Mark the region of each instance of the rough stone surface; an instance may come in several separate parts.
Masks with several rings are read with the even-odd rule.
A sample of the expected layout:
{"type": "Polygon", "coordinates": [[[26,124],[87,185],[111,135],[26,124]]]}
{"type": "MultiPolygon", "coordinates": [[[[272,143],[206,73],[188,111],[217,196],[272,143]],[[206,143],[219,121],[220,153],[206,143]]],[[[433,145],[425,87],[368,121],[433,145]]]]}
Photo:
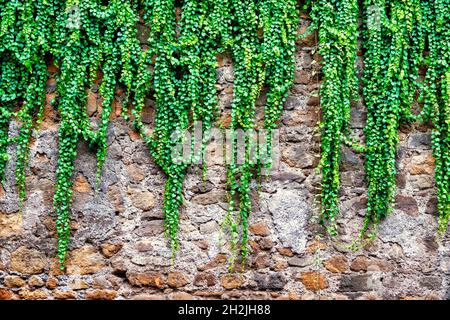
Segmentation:
{"type": "Polygon", "coordinates": [[[151,272],[149,273],[131,273],[127,275],[127,278],[130,284],[136,286],[151,286],[159,288],[163,288],[165,283],[160,274],[159,274],[151,272]]]}
{"type": "Polygon", "coordinates": [[[6,276],[4,279],[4,284],[5,286],[10,288],[17,287],[19,288],[24,286],[26,283],[21,277],[17,276],[6,276]]]}
{"type": "Polygon", "coordinates": [[[155,204],[155,198],[153,194],[149,191],[138,191],[134,189],[129,189],[129,193],[132,204],[137,208],[145,211],[149,210],[153,208],[155,204]]]}
{"type": "Polygon", "coordinates": [[[97,249],[92,246],[85,246],[71,252],[67,261],[67,274],[78,275],[92,274],[97,272],[102,269],[105,265],[104,261],[102,257],[98,252],[97,249]]]}
{"type": "Polygon", "coordinates": [[[0,213],[0,237],[8,237],[8,236],[20,233],[22,222],[21,216],[18,214],[6,214],[0,213]]]}
{"type": "Polygon", "coordinates": [[[73,300],[77,298],[77,296],[75,292],[70,290],[60,290],[58,289],[53,292],[53,296],[55,299],[62,300],[73,300]]]}
{"type": "MultiPolygon", "coordinates": [[[[108,150],[98,193],[95,193],[96,156],[83,141],[79,143],[74,175],[71,244],[65,271],[61,271],[56,260],[56,231],[52,205],[57,158],[59,116],[50,102],[53,96],[48,96],[44,119],[40,131],[33,134],[27,183],[28,199],[20,211],[14,181],[14,147],[9,148],[12,161],[7,163],[5,187],[0,187],[0,299],[314,299],[450,299],[450,243],[448,232],[440,243],[436,243],[437,215],[430,128],[420,125],[401,126],[398,153],[398,187],[394,212],[380,224],[379,237],[356,252],[348,250],[362,226],[367,202],[366,183],[364,179],[364,157],[344,147],[341,161],[342,187],[340,193],[341,214],[337,220],[339,235],[333,239],[328,238],[318,223],[317,195],[320,189],[320,175],[315,171],[320,155],[320,139],[317,128],[320,117],[320,101],[317,95],[322,76],[315,46],[316,34],[297,40],[295,81],[283,110],[280,123],[280,163],[261,184],[259,193],[255,182],[252,195],[253,211],[249,218],[251,251],[245,266],[229,252],[221,226],[228,208],[224,168],[220,165],[208,166],[206,181],[202,181],[201,167],[189,168],[184,187],[184,202],[181,212],[179,240],[180,248],[172,265],[172,253],[165,238],[162,208],[165,176],[149,155],[148,148],[128,122],[113,117],[108,133],[108,150]],[[232,263],[236,272],[230,274],[229,269],[232,263]]],[[[221,122],[226,128],[230,122],[230,108],[233,95],[233,70],[230,55],[218,56],[218,93],[221,122]]],[[[357,101],[352,105],[350,125],[354,139],[362,141],[366,115],[363,103],[357,101]]],[[[101,101],[96,88],[91,89],[88,98],[88,113],[94,122],[99,120],[101,101]]],[[[145,101],[143,121],[150,131],[154,126],[154,98],[150,94],[145,101]]],[[[311,19],[302,13],[299,34],[305,33],[311,19]]],[[[257,113],[263,116],[264,93],[258,101],[257,113]]],[[[148,29],[140,25],[140,40],[144,45],[148,29]]],[[[49,89],[54,86],[56,69],[52,67],[49,89]]],[[[13,121],[10,126],[11,134],[17,134],[18,124],[13,121]]]]}
{"type": "Polygon", "coordinates": [[[280,190],[267,198],[267,208],[273,217],[274,228],[277,232],[281,243],[283,246],[290,247],[295,253],[301,253],[305,249],[308,235],[306,226],[310,216],[311,210],[305,198],[297,190],[280,190]]]}
{"type": "Polygon", "coordinates": [[[24,246],[23,246],[14,251],[11,255],[11,270],[17,272],[24,274],[38,274],[43,272],[47,264],[46,258],[44,253],[34,249],[30,249],[24,246]]]}
{"type": "Polygon", "coordinates": [[[85,299],[88,300],[112,300],[116,298],[117,296],[117,292],[112,290],[94,290],[86,292],[85,299]]]}
{"type": "Polygon", "coordinates": [[[237,275],[224,275],[221,279],[221,284],[223,288],[228,289],[236,289],[242,286],[243,282],[244,282],[241,276],[237,275]]]}
{"type": "Polygon", "coordinates": [[[282,290],[285,286],[287,282],[283,275],[278,273],[265,274],[261,274],[257,273],[255,276],[254,280],[256,281],[257,285],[260,290],[272,290],[277,291],[282,290]]]}

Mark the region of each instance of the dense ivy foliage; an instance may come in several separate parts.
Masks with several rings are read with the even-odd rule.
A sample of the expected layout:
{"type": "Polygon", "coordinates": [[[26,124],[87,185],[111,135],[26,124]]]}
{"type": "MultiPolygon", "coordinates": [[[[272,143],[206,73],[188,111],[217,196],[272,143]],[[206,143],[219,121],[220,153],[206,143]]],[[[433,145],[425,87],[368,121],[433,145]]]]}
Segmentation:
{"type": "Polygon", "coordinates": [[[327,230],[331,235],[336,235],[336,217],[339,211],[338,202],[340,183],[339,170],[342,143],[349,139],[350,104],[352,99],[357,93],[357,82],[355,64],[358,40],[358,25],[359,9],[357,0],[345,0],[341,1],[327,0],[317,0],[314,4],[311,15],[313,19],[313,28],[317,28],[319,41],[318,46],[319,52],[323,59],[323,72],[325,76],[321,89],[322,120],[320,124],[321,134],[321,160],[319,166],[322,173],[322,187],[321,198],[322,208],[321,215],[323,224],[327,226],[327,230]]]}
{"type": "MultiPolygon", "coordinates": [[[[167,176],[164,203],[166,231],[170,237],[172,250],[176,251],[178,244],[177,239],[179,208],[183,201],[182,187],[188,164],[174,161],[172,151],[181,139],[173,139],[174,132],[181,132],[201,120],[203,133],[201,141],[192,140],[191,162],[196,163],[204,161],[205,145],[209,138],[207,133],[218,117],[216,80],[217,55],[224,51],[231,51],[234,64],[234,97],[232,105],[230,129],[256,129],[254,121],[256,102],[264,83],[270,87],[266,109],[265,129],[275,129],[288,90],[293,81],[295,40],[298,16],[295,1],[183,1],[179,23],[180,35],[176,34],[176,13],[174,1],[146,1],[146,20],[150,26],[149,50],[143,54],[141,62],[142,77],[136,90],[135,126],[149,144],[152,154],[167,176]],[[152,76],[157,108],[153,135],[149,137],[138,115],[142,111],[148,81],[152,76]],[[150,58],[156,56],[153,73],[143,70],[151,63],[150,58]],[[201,146],[199,153],[195,147],[198,142],[201,146]]],[[[237,164],[237,136],[233,133],[231,137],[233,148],[227,166],[227,183],[229,191],[230,207],[225,221],[231,232],[231,251],[241,251],[244,260],[247,256],[248,218],[251,211],[250,186],[255,165],[250,158],[251,141],[247,139],[243,164],[237,164]],[[237,247],[239,232],[242,236],[241,247],[237,247]]]]}
{"type": "Polygon", "coordinates": [[[436,161],[436,183],[438,190],[439,229],[441,233],[446,230],[450,216],[448,212],[449,187],[446,161],[448,157],[446,116],[449,100],[447,83],[449,60],[448,44],[450,39],[447,25],[450,1],[436,0],[431,1],[411,0],[367,0],[360,2],[348,0],[342,1],[314,1],[312,16],[319,35],[319,50],[322,57],[324,80],[321,90],[321,100],[323,115],[321,124],[322,134],[322,156],[320,166],[322,173],[322,221],[331,235],[336,235],[335,221],[339,211],[339,166],[342,143],[365,155],[365,166],[368,195],[367,211],[358,241],[362,240],[372,225],[369,239],[375,236],[381,220],[392,212],[396,188],[396,158],[399,139],[398,130],[401,124],[414,122],[418,120],[429,120],[433,125],[433,150],[436,161]],[[368,112],[364,133],[366,141],[364,147],[352,140],[348,128],[352,95],[357,89],[355,79],[355,59],[358,48],[358,31],[364,64],[364,73],[361,93],[368,112]],[[424,83],[419,73],[421,65],[428,67],[424,83]],[[415,108],[420,101],[424,102],[422,110],[415,108]],[[363,24],[359,26],[360,17],[363,24]]]}
{"type": "Polygon", "coordinates": [[[439,232],[441,235],[447,230],[450,217],[450,100],[450,0],[436,0],[434,1],[423,1],[425,28],[428,33],[427,37],[429,45],[429,54],[427,58],[428,66],[428,71],[426,75],[424,95],[425,102],[424,109],[424,119],[429,120],[433,125],[432,139],[433,155],[436,161],[435,177],[437,189],[439,220],[439,232]]]}
{"type": "MultiPolygon", "coordinates": [[[[231,1],[236,26],[234,30],[234,44],[232,52],[235,79],[234,84],[234,97],[231,116],[231,129],[240,128],[248,132],[253,129],[265,129],[267,143],[262,145],[271,150],[271,133],[280,117],[281,110],[289,89],[293,82],[295,65],[294,52],[298,21],[298,13],[296,7],[296,1],[288,0],[284,1],[268,0],[261,1],[256,4],[252,1],[231,1]],[[264,85],[268,87],[267,99],[264,110],[264,124],[255,124],[255,105],[261,89],[264,85]],[[258,35],[262,30],[262,40],[258,35]]],[[[232,136],[233,145],[232,158],[227,164],[227,181],[230,197],[230,205],[227,217],[232,235],[237,235],[240,231],[242,237],[239,249],[242,255],[244,266],[248,251],[248,218],[252,209],[252,203],[250,195],[253,174],[260,175],[263,161],[266,168],[270,167],[270,163],[265,155],[270,155],[270,151],[258,150],[256,158],[251,155],[255,147],[255,137],[250,134],[244,135],[245,149],[241,165],[237,166],[236,135],[232,136]],[[236,206],[238,214],[234,219],[232,214],[236,206]],[[237,229],[241,224],[241,230],[237,229]]],[[[236,236],[232,238],[232,246],[237,245],[236,236]]]]}
{"type": "MultiPolygon", "coordinates": [[[[252,210],[252,184],[271,163],[267,161],[272,149],[272,133],[278,125],[283,104],[294,79],[294,55],[299,15],[299,3],[294,0],[138,0],[0,0],[0,182],[4,183],[9,144],[14,143],[17,149],[15,175],[20,204],[26,199],[26,174],[33,135],[42,120],[45,109],[45,88],[49,76],[47,63],[53,61],[57,67],[57,97],[51,104],[59,110],[58,159],[54,200],[58,238],[58,256],[62,266],[69,246],[73,175],[78,143],[84,139],[97,154],[96,188],[99,188],[108,145],[107,135],[114,104],[121,105],[123,118],[131,116],[133,125],[148,145],[152,156],[166,175],[164,202],[165,229],[174,255],[178,248],[179,210],[183,203],[183,182],[190,164],[204,162],[209,129],[215,126],[220,114],[217,96],[217,76],[218,56],[225,53],[232,56],[234,71],[233,96],[230,125],[221,129],[231,129],[231,151],[225,163],[229,206],[223,225],[230,231],[231,264],[240,253],[244,264],[248,254],[248,220],[252,210]],[[174,152],[180,142],[186,142],[182,132],[193,127],[198,122],[202,123],[203,135],[191,139],[190,161],[177,161],[174,152]],[[150,131],[141,120],[146,98],[153,95],[156,105],[154,129],[150,131]],[[256,102],[264,86],[267,90],[263,120],[256,121],[256,102]],[[86,109],[88,97],[94,93],[100,97],[97,115],[90,117],[86,109]],[[147,43],[141,46],[137,38],[138,22],[145,23],[149,29],[147,43]],[[265,130],[265,145],[255,143],[254,129],[265,130]],[[238,144],[244,132],[244,156],[239,160],[238,144]],[[117,89],[122,91],[124,100],[115,102],[117,89]],[[9,130],[12,117],[16,120],[18,130],[9,130]]],[[[450,213],[450,0],[317,0],[300,2],[311,6],[312,29],[316,29],[324,79],[321,88],[321,160],[319,166],[322,174],[321,209],[322,222],[331,235],[337,234],[336,221],[339,209],[341,151],[344,145],[364,154],[368,196],[367,211],[359,240],[372,228],[369,236],[374,237],[381,219],[391,213],[396,189],[396,159],[399,125],[425,120],[433,125],[432,144],[435,159],[440,234],[447,230],[450,213]],[[353,141],[349,124],[351,104],[362,98],[367,108],[367,121],[364,129],[365,145],[353,141]],[[362,52],[364,76],[359,82],[356,65],[358,51],[362,52]],[[424,77],[420,73],[421,67],[427,70],[424,77]]]]}

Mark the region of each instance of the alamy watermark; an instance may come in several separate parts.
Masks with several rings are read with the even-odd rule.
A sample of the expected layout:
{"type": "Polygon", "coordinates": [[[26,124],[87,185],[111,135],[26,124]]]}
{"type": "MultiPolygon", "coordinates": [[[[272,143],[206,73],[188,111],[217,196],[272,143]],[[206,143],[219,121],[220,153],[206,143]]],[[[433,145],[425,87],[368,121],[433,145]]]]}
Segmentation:
{"type": "Polygon", "coordinates": [[[190,130],[176,130],[171,136],[173,147],[171,151],[172,161],[177,164],[203,164],[207,166],[231,164],[237,165],[250,164],[260,164],[264,167],[269,167],[276,170],[279,166],[280,158],[279,130],[252,129],[248,130],[238,129],[226,129],[212,128],[204,129],[202,122],[197,121],[190,130]]]}
{"type": "Polygon", "coordinates": [[[381,22],[382,10],[385,10],[378,6],[372,5],[367,8],[367,29],[375,31],[380,30],[381,26],[381,22]]]}
{"type": "Polygon", "coordinates": [[[81,16],[80,9],[78,5],[72,5],[66,9],[67,19],[66,23],[66,27],[69,29],[80,29],[81,25],[81,16]]]}

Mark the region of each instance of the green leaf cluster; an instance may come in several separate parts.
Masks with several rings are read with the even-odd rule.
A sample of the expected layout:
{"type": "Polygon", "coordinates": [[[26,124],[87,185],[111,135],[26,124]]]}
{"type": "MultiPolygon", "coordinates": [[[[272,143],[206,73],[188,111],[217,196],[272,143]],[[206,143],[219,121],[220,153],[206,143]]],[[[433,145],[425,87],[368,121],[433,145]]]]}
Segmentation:
{"type": "Polygon", "coordinates": [[[438,198],[439,230],[441,234],[447,229],[450,213],[449,183],[448,108],[450,102],[449,89],[450,39],[449,26],[450,0],[379,0],[351,1],[318,0],[313,3],[312,16],[314,21],[313,28],[317,29],[319,37],[319,52],[322,57],[324,80],[321,89],[322,120],[321,125],[321,147],[322,151],[320,167],[322,175],[321,210],[321,219],[329,234],[336,235],[336,219],[339,213],[340,174],[339,168],[343,144],[365,154],[365,167],[368,196],[367,210],[361,232],[355,244],[363,240],[370,229],[369,240],[375,237],[381,220],[391,213],[396,191],[396,159],[399,140],[399,125],[417,122],[429,122],[433,126],[432,139],[433,154],[436,160],[436,182],[438,198]],[[364,128],[365,146],[353,141],[349,127],[351,103],[361,96],[367,108],[367,120],[364,128]],[[360,84],[356,80],[356,57],[358,50],[363,53],[363,76],[360,84]],[[426,69],[425,77],[419,72],[426,69]]]}

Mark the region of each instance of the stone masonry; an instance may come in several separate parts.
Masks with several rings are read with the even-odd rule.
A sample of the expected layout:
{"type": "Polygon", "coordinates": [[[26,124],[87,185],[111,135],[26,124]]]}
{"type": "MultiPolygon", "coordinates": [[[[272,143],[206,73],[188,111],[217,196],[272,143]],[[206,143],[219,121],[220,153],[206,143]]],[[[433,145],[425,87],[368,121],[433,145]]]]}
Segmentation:
{"type": "MultiPolygon", "coordinates": [[[[430,128],[422,125],[402,127],[400,132],[401,142],[398,151],[398,191],[395,213],[382,222],[377,239],[358,251],[350,251],[347,246],[356,238],[361,227],[367,199],[362,156],[343,147],[342,172],[341,215],[338,222],[340,236],[330,240],[317,223],[320,177],[315,169],[320,156],[320,138],[317,127],[320,116],[318,92],[321,79],[319,58],[315,53],[315,34],[297,43],[295,83],[286,102],[280,125],[281,164],[262,185],[261,192],[253,192],[254,208],[250,221],[250,244],[252,251],[244,272],[237,266],[234,273],[229,273],[229,254],[226,247],[227,233],[222,232],[221,225],[227,209],[224,168],[219,165],[208,167],[206,184],[202,182],[201,167],[192,167],[185,183],[185,204],[182,209],[180,227],[180,249],[172,266],[171,253],[163,233],[162,209],[164,174],[154,163],[145,144],[132,129],[130,124],[117,117],[121,111],[121,90],[117,92],[109,135],[109,149],[99,192],[94,191],[96,164],[95,154],[80,141],[75,173],[71,248],[65,273],[60,272],[56,259],[55,217],[52,204],[57,156],[58,114],[51,103],[55,96],[55,67],[50,64],[45,121],[33,140],[27,181],[28,197],[20,214],[14,182],[14,160],[8,163],[6,189],[0,189],[0,299],[339,299],[450,299],[450,245],[448,236],[438,243],[436,239],[437,222],[433,159],[430,148],[430,128]]],[[[229,121],[233,86],[233,69],[229,55],[219,56],[218,83],[222,122],[229,121]]],[[[361,140],[365,117],[364,105],[356,102],[352,109],[352,128],[356,138],[361,140]]],[[[101,102],[95,85],[88,94],[88,112],[94,123],[101,109],[101,102]]],[[[154,101],[149,95],[142,120],[151,129],[154,116],[154,101]]],[[[299,32],[303,34],[310,22],[308,16],[302,15],[299,32]]],[[[146,28],[139,25],[140,39],[145,39],[146,28]]],[[[11,135],[17,133],[17,123],[11,123],[11,135]]],[[[257,104],[264,105],[263,93],[257,104]]],[[[14,158],[15,148],[11,145],[10,154],[14,158]]]]}

